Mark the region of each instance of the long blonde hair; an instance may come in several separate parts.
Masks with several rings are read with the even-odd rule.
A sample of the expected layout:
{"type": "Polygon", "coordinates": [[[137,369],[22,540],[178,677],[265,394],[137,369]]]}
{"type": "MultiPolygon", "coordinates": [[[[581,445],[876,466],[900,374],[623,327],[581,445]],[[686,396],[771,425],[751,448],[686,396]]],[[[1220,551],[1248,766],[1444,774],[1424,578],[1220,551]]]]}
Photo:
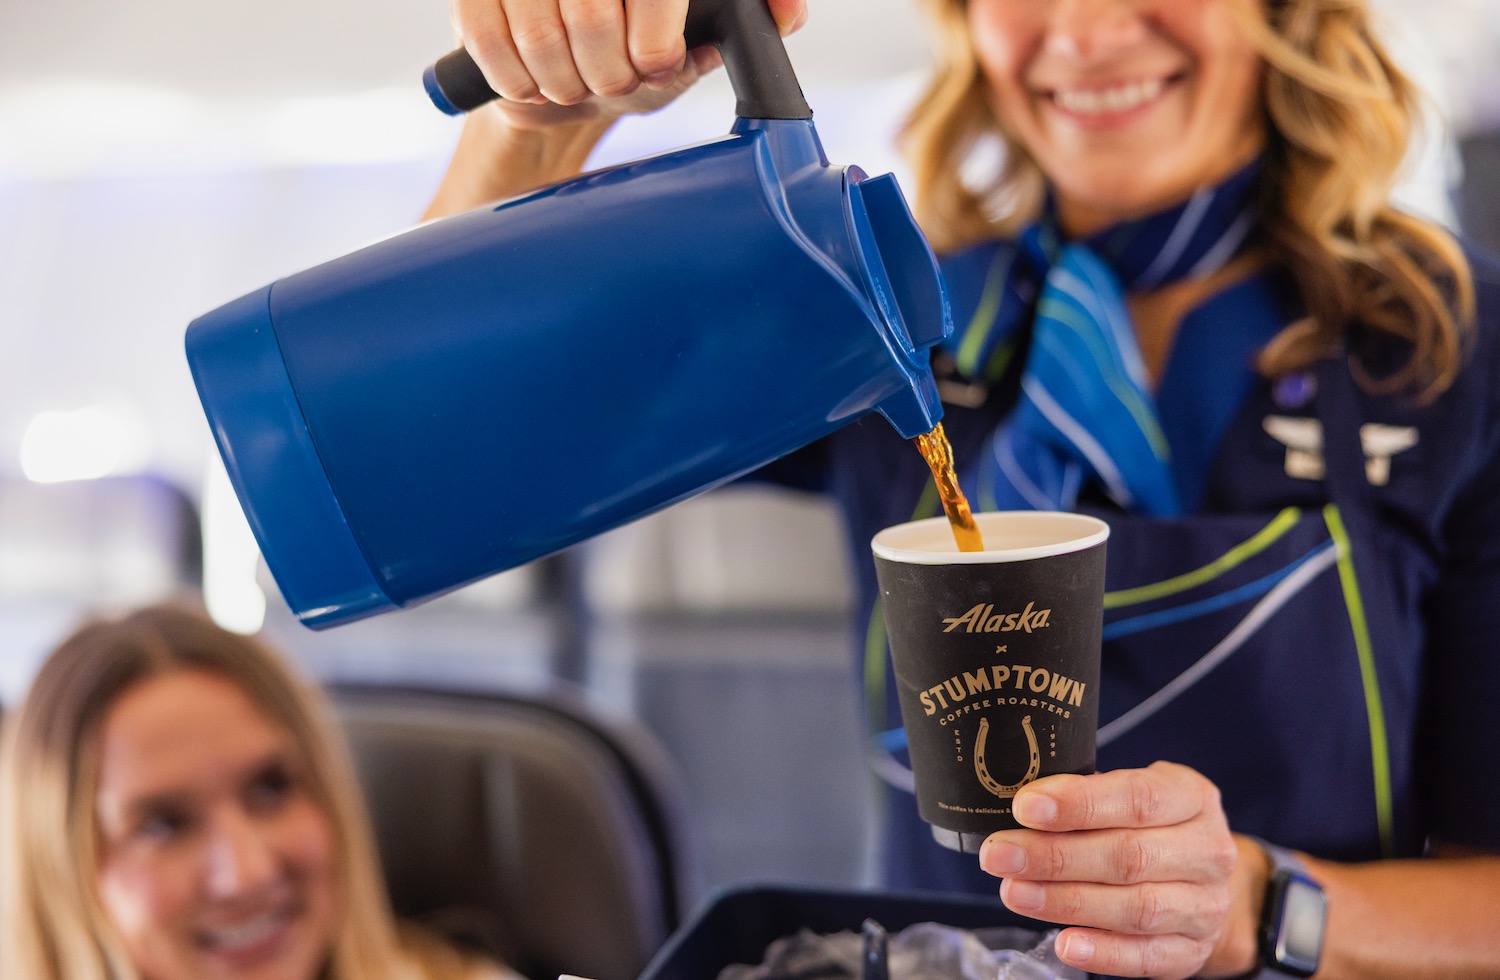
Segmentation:
{"type": "MultiPolygon", "coordinates": [[[[1262,168],[1262,241],[1284,260],[1300,287],[1309,316],[1287,327],[1261,354],[1259,368],[1271,377],[1304,368],[1338,348],[1355,325],[1406,341],[1411,354],[1402,368],[1377,379],[1355,363],[1365,387],[1381,391],[1408,390],[1432,398],[1452,384],[1461,363],[1464,334],[1474,312],[1472,279],[1462,250],[1446,230],[1392,208],[1389,196],[1406,154],[1421,102],[1417,87],[1396,67],[1374,34],[1364,0],[1246,0],[1231,0],[1266,64],[1262,92],[1268,137],[1262,168]]],[[[1047,184],[1038,166],[994,115],[968,29],[965,0],[920,0],[935,34],[936,70],[901,131],[916,182],[916,211],[930,239],[940,253],[1018,230],[1039,215],[1047,184]],[[1000,163],[976,175],[973,163],[994,154],[1000,163]]]]}
{"type": "Polygon", "coordinates": [[[125,690],[154,677],[186,668],[209,671],[235,683],[273,724],[287,732],[305,765],[309,793],[334,826],[340,914],[325,980],[424,977],[402,950],[388,904],[371,831],[347,753],[321,693],[295,676],[279,658],[255,640],[226,632],[193,609],[158,605],[117,620],[91,622],[66,639],[43,664],[18,712],[6,718],[0,778],[0,980],[134,980],[138,977],[103,909],[97,889],[98,848],[94,810],[101,726],[109,708],[125,690]]]}

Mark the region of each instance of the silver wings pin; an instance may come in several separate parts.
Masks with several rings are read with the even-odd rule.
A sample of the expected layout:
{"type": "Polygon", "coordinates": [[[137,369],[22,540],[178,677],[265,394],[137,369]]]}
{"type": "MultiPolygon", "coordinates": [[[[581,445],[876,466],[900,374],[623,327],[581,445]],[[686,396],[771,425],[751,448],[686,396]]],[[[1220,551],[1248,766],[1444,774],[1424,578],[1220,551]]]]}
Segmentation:
{"type": "MultiPolygon", "coordinates": [[[[1271,415],[1264,418],[1263,429],[1286,448],[1285,470],[1288,476],[1297,479],[1319,480],[1324,476],[1325,468],[1323,453],[1323,427],[1319,419],[1271,415]]],[[[1413,427],[1392,426],[1378,423],[1366,423],[1359,428],[1367,479],[1372,486],[1385,486],[1389,480],[1391,458],[1415,446],[1419,440],[1418,431],[1413,427]]]]}

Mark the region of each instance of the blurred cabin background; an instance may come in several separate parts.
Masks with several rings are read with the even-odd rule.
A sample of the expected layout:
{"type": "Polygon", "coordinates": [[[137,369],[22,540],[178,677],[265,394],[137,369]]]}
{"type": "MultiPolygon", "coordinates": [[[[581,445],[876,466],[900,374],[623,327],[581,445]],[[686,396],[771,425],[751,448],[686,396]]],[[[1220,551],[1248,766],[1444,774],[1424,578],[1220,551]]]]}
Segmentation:
{"type": "MultiPolygon", "coordinates": [[[[21,696],[38,657],[83,614],[201,589],[215,617],[235,630],[261,631],[323,681],[477,692],[567,686],[604,714],[644,725],[680,771],[705,886],[749,879],[841,885],[866,881],[871,787],[860,742],[859,689],[845,547],[826,502],[776,488],[731,486],[554,557],[480,583],[422,607],[315,634],[295,624],[265,573],[203,424],[181,349],[184,327],[194,317],[253,288],[413,225],[436,182],[460,125],[430,107],[418,81],[423,67],[454,44],[445,3],[277,0],[251,5],[195,0],[8,0],[0,6],[0,706],[21,696]]],[[[1492,245],[1500,243],[1498,6],[1485,0],[1435,0],[1413,11],[1393,1],[1384,5],[1393,42],[1433,92],[1433,123],[1415,154],[1404,192],[1410,205],[1492,245]]],[[[812,20],[788,45],[831,160],[905,176],[891,139],[929,58],[911,0],[811,0],[812,20]]],[[[623,123],[594,154],[593,165],[614,163],[726,132],[734,102],[720,73],[664,112],[623,123]]]]}

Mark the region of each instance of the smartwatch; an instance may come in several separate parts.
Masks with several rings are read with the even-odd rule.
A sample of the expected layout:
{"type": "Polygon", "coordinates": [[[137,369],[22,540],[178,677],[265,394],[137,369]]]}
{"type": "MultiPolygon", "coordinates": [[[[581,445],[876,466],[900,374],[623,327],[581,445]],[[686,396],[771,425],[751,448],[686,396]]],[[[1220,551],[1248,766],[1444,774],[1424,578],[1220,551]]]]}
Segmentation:
{"type": "Polygon", "coordinates": [[[1258,980],[1270,980],[1281,977],[1312,977],[1319,965],[1324,939],[1327,911],[1327,900],[1322,886],[1309,875],[1303,862],[1290,851],[1260,842],[1270,861],[1271,872],[1267,887],[1258,937],[1261,971],[1257,976],[1258,980]]]}

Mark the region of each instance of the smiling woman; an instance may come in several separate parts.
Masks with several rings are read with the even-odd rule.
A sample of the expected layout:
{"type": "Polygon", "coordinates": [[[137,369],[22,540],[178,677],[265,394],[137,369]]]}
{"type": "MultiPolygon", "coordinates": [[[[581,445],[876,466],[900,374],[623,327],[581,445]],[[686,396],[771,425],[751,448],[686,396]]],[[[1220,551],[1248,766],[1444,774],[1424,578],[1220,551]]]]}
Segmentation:
{"type": "Polygon", "coordinates": [[[499,980],[504,972],[421,935],[398,930],[391,915],[353,772],[320,698],[263,646],[220,629],[196,612],[155,606],[121,620],[88,625],[61,644],[39,671],[25,702],[7,724],[0,778],[0,972],[4,980],[201,980],[254,977],[263,980],[499,980]]]}
{"type": "Polygon", "coordinates": [[[309,791],[309,779],[289,738],[272,725],[237,686],[219,674],[184,668],[140,682],[118,697],[105,714],[101,728],[95,812],[99,846],[99,893],[107,916],[117,926],[128,955],[150,977],[212,976],[280,962],[288,975],[315,976],[333,932],[337,907],[333,831],[328,816],[309,791]]]}
{"type": "MultiPolygon", "coordinates": [[[[1459,371],[1464,325],[1475,313],[1471,270],[1462,249],[1446,232],[1395,208],[1390,191],[1408,151],[1422,95],[1384,48],[1366,3],[1325,0],[1056,0],[1038,4],[999,0],[920,0],[936,39],[934,72],[902,135],[919,190],[915,210],[935,248],[946,253],[1024,231],[1051,205],[1049,219],[1069,238],[1089,236],[1160,211],[1252,164],[1256,168],[1252,199],[1260,243],[1240,241],[1241,261],[1273,251],[1285,257],[1306,312],[1260,350],[1257,367],[1273,377],[1306,369],[1343,343],[1346,326],[1355,321],[1408,347],[1404,363],[1387,367],[1379,384],[1356,363],[1366,388],[1437,397],[1459,371]],[[977,149],[998,138],[1001,166],[979,173],[970,164],[977,149]]],[[[1170,347],[1172,337],[1152,337],[1149,315],[1135,325],[1150,368],[1154,347],[1170,347]]],[[[1190,271],[1183,308],[1202,300],[1194,281],[1224,282],[1190,271]]],[[[1231,262],[1221,271],[1242,278],[1243,268],[1231,262]]]]}
{"type": "Polygon", "coordinates": [[[1180,201],[1206,182],[1218,182],[1249,162],[1265,142],[1257,95],[1262,73],[1260,56],[1229,3],[1161,3],[1147,16],[1131,4],[1020,4],[1004,0],[971,0],[966,9],[975,53],[996,117],[1051,178],[1061,221],[1071,234],[1080,235],[1180,201]]]}

